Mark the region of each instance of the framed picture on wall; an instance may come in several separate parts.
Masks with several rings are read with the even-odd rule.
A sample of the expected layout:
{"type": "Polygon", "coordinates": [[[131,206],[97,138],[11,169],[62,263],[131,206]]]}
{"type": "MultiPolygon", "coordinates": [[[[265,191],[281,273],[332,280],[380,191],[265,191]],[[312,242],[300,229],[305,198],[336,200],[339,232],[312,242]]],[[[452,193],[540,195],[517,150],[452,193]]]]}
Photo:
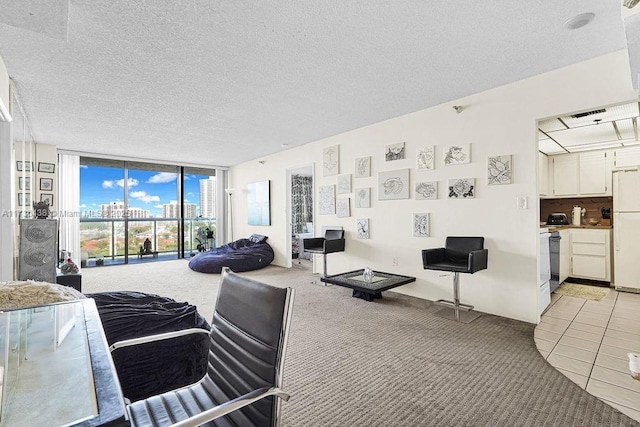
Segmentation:
{"type": "Polygon", "coordinates": [[[43,191],[52,191],[53,189],[53,179],[49,178],[40,178],[40,190],[43,191]]]}
{"type": "Polygon", "coordinates": [[[319,186],[319,215],[326,215],[335,214],[336,210],[336,200],[335,185],[329,185],[325,186],[319,186]]]}
{"type": "Polygon", "coordinates": [[[409,168],[399,170],[380,172],[378,175],[378,199],[382,200],[405,199],[409,198],[409,168]]]}
{"type": "Polygon", "coordinates": [[[18,193],[18,206],[31,206],[31,194],[29,193],[18,193]]]}
{"type": "Polygon", "coordinates": [[[247,202],[248,224],[253,225],[267,226],[270,225],[270,180],[253,183],[247,185],[247,202]]]}
{"type": "Polygon", "coordinates": [[[29,161],[17,161],[16,163],[17,171],[33,171],[33,162],[29,161]]]}
{"type": "Polygon", "coordinates": [[[40,201],[43,202],[48,202],[49,206],[52,206],[53,204],[53,199],[54,195],[53,194],[45,193],[41,193],[40,197],[40,201]]]}
{"type": "Polygon", "coordinates": [[[368,177],[371,176],[371,160],[370,155],[366,157],[355,158],[355,177],[358,178],[368,177]]]}
{"type": "Polygon", "coordinates": [[[39,162],[38,165],[38,172],[50,173],[54,173],[55,171],[55,165],[56,164],[39,162]]]}
{"type": "Polygon", "coordinates": [[[338,175],[339,171],[339,145],[334,145],[323,149],[323,176],[329,176],[338,175]]]}
{"type": "Polygon", "coordinates": [[[18,186],[19,190],[31,190],[31,177],[19,177],[18,180],[18,186]]]}
{"type": "Polygon", "coordinates": [[[446,148],[445,152],[444,161],[445,166],[455,165],[462,164],[466,164],[471,162],[471,144],[455,144],[457,145],[452,145],[446,148]]]}

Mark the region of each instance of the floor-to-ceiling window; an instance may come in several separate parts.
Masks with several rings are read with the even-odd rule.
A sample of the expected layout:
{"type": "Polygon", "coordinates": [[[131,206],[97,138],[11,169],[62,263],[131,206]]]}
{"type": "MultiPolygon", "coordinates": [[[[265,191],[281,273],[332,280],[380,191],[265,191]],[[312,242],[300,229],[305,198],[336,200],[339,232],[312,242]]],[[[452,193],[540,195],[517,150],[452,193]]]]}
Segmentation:
{"type": "Polygon", "coordinates": [[[125,208],[125,169],[123,161],[81,158],[80,175],[80,238],[81,260],[83,266],[93,266],[106,264],[121,264],[125,262],[124,230],[125,208]]]}
{"type": "Polygon", "coordinates": [[[198,169],[152,163],[108,160],[82,157],[80,164],[81,243],[82,263],[87,267],[114,264],[145,262],[192,256],[199,251],[211,249],[216,246],[216,171],[212,169],[198,169]]]}
{"type": "Polygon", "coordinates": [[[185,256],[190,256],[200,251],[205,251],[217,246],[217,219],[216,214],[219,202],[216,197],[218,181],[214,170],[185,167],[183,176],[184,224],[184,240],[185,256]]]}

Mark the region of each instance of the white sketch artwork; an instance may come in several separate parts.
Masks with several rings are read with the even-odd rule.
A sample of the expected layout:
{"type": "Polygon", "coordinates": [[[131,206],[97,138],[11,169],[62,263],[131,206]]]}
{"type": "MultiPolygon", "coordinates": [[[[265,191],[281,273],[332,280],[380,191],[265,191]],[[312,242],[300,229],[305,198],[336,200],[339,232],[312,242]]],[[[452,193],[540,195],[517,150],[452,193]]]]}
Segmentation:
{"type": "Polygon", "coordinates": [[[488,185],[493,185],[512,184],[512,155],[503,155],[501,156],[497,156],[489,157],[487,169],[488,177],[488,185]]]}
{"type": "Polygon", "coordinates": [[[326,186],[319,186],[319,215],[326,215],[335,214],[336,204],[335,189],[335,185],[330,185],[326,186]]]}
{"type": "Polygon", "coordinates": [[[339,174],[339,145],[334,145],[323,149],[323,176],[331,176],[339,174]]]}
{"type": "Polygon", "coordinates": [[[405,142],[388,145],[385,148],[385,161],[389,161],[405,159],[405,143],[405,142]]]}
{"type": "Polygon", "coordinates": [[[428,200],[437,199],[437,189],[438,185],[437,181],[435,182],[417,182],[415,185],[415,200],[428,200]]]}
{"type": "Polygon", "coordinates": [[[430,233],[430,228],[429,213],[413,213],[413,237],[429,237],[430,233]]]}
{"type": "Polygon", "coordinates": [[[399,170],[380,172],[378,175],[379,186],[378,191],[378,200],[384,200],[405,199],[409,198],[409,168],[399,170]]]}
{"type": "Polygon", "coordinates": [[[354,193],[355,195],[355,208],[371,208],[370,199],[370,188],[357,188],[354,193]]]}
{"type": "Polygon", "coordinates": [[[338,218],[341,218],[350,217],[350,198],[339,198],[341,199],[337,199],[336,208],[336,213],[338,218]]]}
{"type": "Polygon", "coordinates": [[[448,186],[449,192],[448,197],[458,199],[467,199],[475,197],[475,178],[463,178],[461,179],[450,179],[448,182],[448,186]]]}
{"type": "Polygon", "coordinates": [[[368,157],[355,158],[355,178],[371,177],[371,159],[372,158],[368,157]]]}
{"type": "Polygon", "coordinates": [[[446,166],[470,163],[471,161],[471,157],[470,144],[458,144],[448,147],[445,151],[444,162],[446,166]]]}
{"type": "Polygon", "coordinates": [[[345,174],[343,175],[338,175],[337,180],[337,194],[346,194],[351,193],[351,174],[345,174]]]}
{"type": "Polygon", "coordinates": [[[368,218],[366,219],[357,219],[356,226],[357,224],[357,238],[360,239],[369,239],[369,220],[368,218]]]}
{"type": "Polygon", "coordinates": [[[435,170],[435,146],[428,146],[430,147],[425,147],[418,150],[417,157],[417,170],[421,171],[424,170],[435,170]]]}

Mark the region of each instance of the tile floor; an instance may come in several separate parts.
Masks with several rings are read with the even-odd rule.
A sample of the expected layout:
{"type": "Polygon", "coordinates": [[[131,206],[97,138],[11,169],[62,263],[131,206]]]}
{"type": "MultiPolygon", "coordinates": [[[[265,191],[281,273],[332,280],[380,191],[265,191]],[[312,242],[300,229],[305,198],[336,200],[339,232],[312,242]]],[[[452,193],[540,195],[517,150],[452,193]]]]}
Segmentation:
{"type": "Polygon", "coordinates": [[[611,289],[607,296],[599,301],[594,301],[553,294],[551,304],[543,314],[540,324],[536,327],[534,335],[537,348],[550,364],[585,390],[634,419],[640,421],[640,381],[633,379],[630,374],[627,352],[640,352],[640,294],[620,292],[611,289]]]}

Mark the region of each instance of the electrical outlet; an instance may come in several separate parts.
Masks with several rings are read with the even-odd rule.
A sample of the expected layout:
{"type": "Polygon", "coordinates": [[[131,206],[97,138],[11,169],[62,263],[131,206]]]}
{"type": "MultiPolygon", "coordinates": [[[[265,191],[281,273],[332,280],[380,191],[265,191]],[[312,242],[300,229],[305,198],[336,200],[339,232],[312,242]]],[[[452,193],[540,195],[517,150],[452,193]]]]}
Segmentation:
{"type": "Polygon", "coordinates": [[[393,266],[397,266],[399,265],[398,258],[399,257],[393,257],[392,264],[393,266]]]}

